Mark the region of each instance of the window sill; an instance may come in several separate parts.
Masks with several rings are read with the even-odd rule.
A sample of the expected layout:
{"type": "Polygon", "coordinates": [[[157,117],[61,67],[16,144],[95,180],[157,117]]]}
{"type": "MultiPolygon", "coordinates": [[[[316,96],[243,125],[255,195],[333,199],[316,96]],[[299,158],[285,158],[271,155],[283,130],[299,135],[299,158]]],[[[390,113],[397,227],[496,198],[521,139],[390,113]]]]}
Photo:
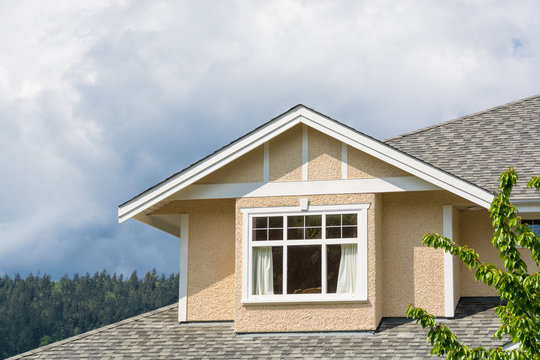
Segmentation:
{"type": "Polygon", "coordinates": [[[367,298],[356,296],[306,296],[292,295],[288,296],[265,297],[255,297],[241,300],[242,305],[273,305],[304,304],[311,304],[315,303],[318,304],[325,303],[329,304],[336,303],[358,303],[367,302],[367,298]]]}

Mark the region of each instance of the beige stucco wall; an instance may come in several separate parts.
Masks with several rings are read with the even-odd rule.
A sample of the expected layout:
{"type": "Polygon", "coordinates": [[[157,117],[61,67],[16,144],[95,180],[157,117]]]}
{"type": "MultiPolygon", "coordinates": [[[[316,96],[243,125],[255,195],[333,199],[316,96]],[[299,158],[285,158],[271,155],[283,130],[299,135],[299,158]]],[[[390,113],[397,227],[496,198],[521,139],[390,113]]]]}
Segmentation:
{"type": "Polygon", "coordinates": [[[436,232],[442,235],[443,227],[443,205],[462,202],[463,200],[445,191],[430,191],[428,192],[391,193],[382,194],[383,244],[383,316],[404,316],[407,305],[411,304],[422,307],[437,316],[444,316],[444,255],[442,250],[436,250],[423,246],[421,242],[422,236],[426,233],[436,232]]]}
{"type": "Polygon", "coordinates": [[[196,200],[174,201],[154,213],[157,214],[189,214],[188,272],[187,321],[196,321],[232,320],[234,316],[235,226],[235,199],[226,199],[224,200],[196,200]]]}
{"type": "MultiPolygon", "coordinates": [[[[491,262],[498,267],[503,268],[502,262],[499,258],[499,251],[492,245],[491,240],[493,233],[493,229],[491,225],[491,221],[487,210],[481,210],[479,211],[463,211],[460,217],[461,233],[461,242],[474,249],[480,256],[480,261],[485,262],[491,262]]],[[[469,270],[463,263],[460,267],[461,275],[461,296],[496,296],[497,294],[493,288],[475,280],[473,271],[469,270]]],[[[536,266],[532,260],[528,249],[521,249],[520,251],[522,258],[527,264],[529,272],[536,272],[540,271],[540,267],[536,266]]]]}
{"type": "Polygon", "coordinates": [[[309,127],[308,132],[308,180],[332,180],[341,179],[342,167],[342,162],[341,157],[342,147],[341,142],[323,133],[309,127]]]}
{"type": "MultiPolygon", "coordinates": [[[[299,124],[279,135],[269,142],[269,181],[279,182],[284,181],[302,181],[302,153],[303,125],[299,124]]],[[[336,180],[342,178],[342,143],[335,139],[323,133],[308,127],[307,131],[308,143],[308,180],[336,180]]],[[[264,146],[260,146],[255,149],[199,180],[196,184],[211,184],[234,183],[263,182],[264,146]]],[[[348,178],[366,178],[408,176],[411,175],[376,158],[354,148],[347,146],[348,178]]]]}
{"type": "Polygon", "coordinates": [[[377,287],[376,278],[376,265],[375,243],[376,233],[375,220],[376,206],[375,195],[369,194],[349,194],[344,195],[325,195],[308,197],[311,205],[370,203],[371,207],[368,211],[368,301],[355,303],[301,304],[243,305],[241,301],[242,293],[242,250],[243,218],[240,208],[290,206],[298,206],[300,197],[282,197],[248,198],[238,199],[236,205],[236,276],[235,331],[241,332],[327,331],[364,330],[374,330],[380,320],[377,316],[375,308],[380,291],[377,287]]]}
{"type": "Polygon", "coordinates": [[[263,146],[260,146],[235,160],[198,181],[197,184],[211,184],[232,183],[263,182],[263,162],[264,150],[263,146]]]}
{"type": "Polygon", "coordinates": [[[348,146],[347,152],[348,168],[348,177],[352,179],[355,178],[365,178],[388,177],[411,176],[407,172],[403,171],[376,158],[352,147],[348,146]]]}
{"type": "Polygon", "coordinates": [[[269,181],[302,181],[302,125],[297,125],[273,139],[269,143],[269,181]]]}

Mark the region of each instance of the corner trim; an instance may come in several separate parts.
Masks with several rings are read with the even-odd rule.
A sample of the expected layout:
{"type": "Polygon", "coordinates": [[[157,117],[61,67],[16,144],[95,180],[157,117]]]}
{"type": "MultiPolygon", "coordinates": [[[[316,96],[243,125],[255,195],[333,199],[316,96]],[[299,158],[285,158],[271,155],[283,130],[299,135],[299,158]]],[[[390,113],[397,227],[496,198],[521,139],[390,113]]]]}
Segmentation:
{"type": "Polygon", "coordinates": [[[178,321],[181,323],[187,321],[187,297],[188,265],[188,250],[189,228],[189,214],[180,214],[180,258],[179,281],[179,294],[178,317],[178,321]]]}
{"type": "MultiPolygon", "coordinates": [[[[445,312],[445,316],[451,318],[455,315],[454,288],[454,263],[452,254],[444,251],[444,292],[445,312]]],[[[453,241],[453,205],[443,205],[443,236],[453,241]]]]}

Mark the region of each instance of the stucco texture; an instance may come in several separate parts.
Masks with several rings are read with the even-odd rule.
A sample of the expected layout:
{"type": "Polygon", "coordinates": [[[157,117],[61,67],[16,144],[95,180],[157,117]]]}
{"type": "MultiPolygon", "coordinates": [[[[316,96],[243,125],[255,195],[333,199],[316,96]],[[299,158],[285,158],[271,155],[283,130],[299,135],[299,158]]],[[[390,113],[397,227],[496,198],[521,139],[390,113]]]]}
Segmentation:
{"type": "Polygon", "coordinates": [[[159,210],[154,214],[189,214],[189,222],[187,310],[187,321],[205,321],[232,320],[234,316],[234,288],[235,218],[235,199],[226,199],[224,200],[194,200],[174,201],[159,210]]]}
{"type": "Polygon", "coordinates": [[[374,308],[381,289],[377,289],[376,274],[376,258],[375,249],[376,237],[375,217],[377,205],[375,195],[369,194],[348,194],[346,195],[325,195],[308,197],[311,205],[370,203],[372,207],[368,209],[368,297],[367,302],[314,304],[307,303],[297,304],[245,305],[241,303],[242,291],[242,256],[243,218],[240,208],[291,206],[298,206],[300,197],[282,197],[248,198],[238,199],[236,205],[236,279],[235,332],[276,332],[299,331],[335,331],[358,330],[375,330],[380,320],[374,308]]]}
{"type": "Polygon", "coordinates": [[[334,180],[341,179],[341,175],[342,161],[341,157],[342,147],[341,142],[323,133],[309,127],[308,132],[308,180],[334,180]]]}
{"type": "Polygon", "coordinates": [[[259,182],[263,182],[263,161],[264,151],[263,146],[260,146],[235,160],[198,181],[197,184],[213,184],[236,183],[259,182]]]}
{"type": "MultiPolygon", "coordinates": [[[[502,262],[499,257],[499,252],[490,241],[493,235],[493,229],[491,225],[491,221],[487,210],[482,210],[478,211],[463,211],[460,218],[461,232],[461,242],[474,249],[479,254],[481,262],[491,262],[498,267],[504,269],[502,262]]],[[[462,262],[460,266],[461,290],[461,296],[497,296],[496,292],[493,288],[475,280],[473,271],[469,270],[462,262]]],[[[540,267],[536,266],[531,258],[529,249],[521,249],[520,251],[522,258],[527,264],[529,273],[540,271],[540,267]]]]}
{"type": "Polygon", "coordinates": [[[348,178],[352,179],[357,178],[367,178],[390,177],[411,176],[408,173],[372,156],[354,148],[348,146],[347,152],[348,172],[348,178]]]}
{"type": "Polygon", "coordinates": [[[382,194],[383,244],[383,317],[404,316],[408,304],[422,307],[437,316],[444,316],[444,255],[442,250],[436,250],[423,246],[421,242],[423,234],[434,232],[442,234],[443,228],[443,204],[462,203],[462,199],[445,191],[431,191],[427,192],[389,193],[382,194]]]}
{"type": "Polygon", "coordinates": [[[273,139],[269,143],[269,181],[302,181],[302,125],[297,125],[273,139]]]}

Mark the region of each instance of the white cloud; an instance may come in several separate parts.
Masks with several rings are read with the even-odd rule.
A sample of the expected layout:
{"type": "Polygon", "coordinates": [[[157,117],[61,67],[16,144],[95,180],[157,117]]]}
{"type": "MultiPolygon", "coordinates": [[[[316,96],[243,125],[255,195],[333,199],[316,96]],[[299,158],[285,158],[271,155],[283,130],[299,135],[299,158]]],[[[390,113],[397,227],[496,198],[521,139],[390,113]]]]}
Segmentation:
{"type": "MultiPolygon", "coordinates": [[[[0,147],[1,185],[0,270],[23,271],[39,266],[61,272],[101,270],[106,265],[111,269],[148,268],[150,263],[141,254],[152,253],[158,263],[171,262],[157,254],[168,249],[163,235],[133,230],[139,224],[116,225],[115,206],[176,171],[298,103],[304,103],[376,137],[383,138],[537,93],[540,80],[540,23],[536,20],[540,7],[536,1],[511,2],[484,2],[379,1],[375,2],[293,1],[138,2],[129,0],[112,2],[78,1],[0,3],[0,147]]],[[[176,271],[176,264],[161,264],[163,271],[176,271]]]]}

